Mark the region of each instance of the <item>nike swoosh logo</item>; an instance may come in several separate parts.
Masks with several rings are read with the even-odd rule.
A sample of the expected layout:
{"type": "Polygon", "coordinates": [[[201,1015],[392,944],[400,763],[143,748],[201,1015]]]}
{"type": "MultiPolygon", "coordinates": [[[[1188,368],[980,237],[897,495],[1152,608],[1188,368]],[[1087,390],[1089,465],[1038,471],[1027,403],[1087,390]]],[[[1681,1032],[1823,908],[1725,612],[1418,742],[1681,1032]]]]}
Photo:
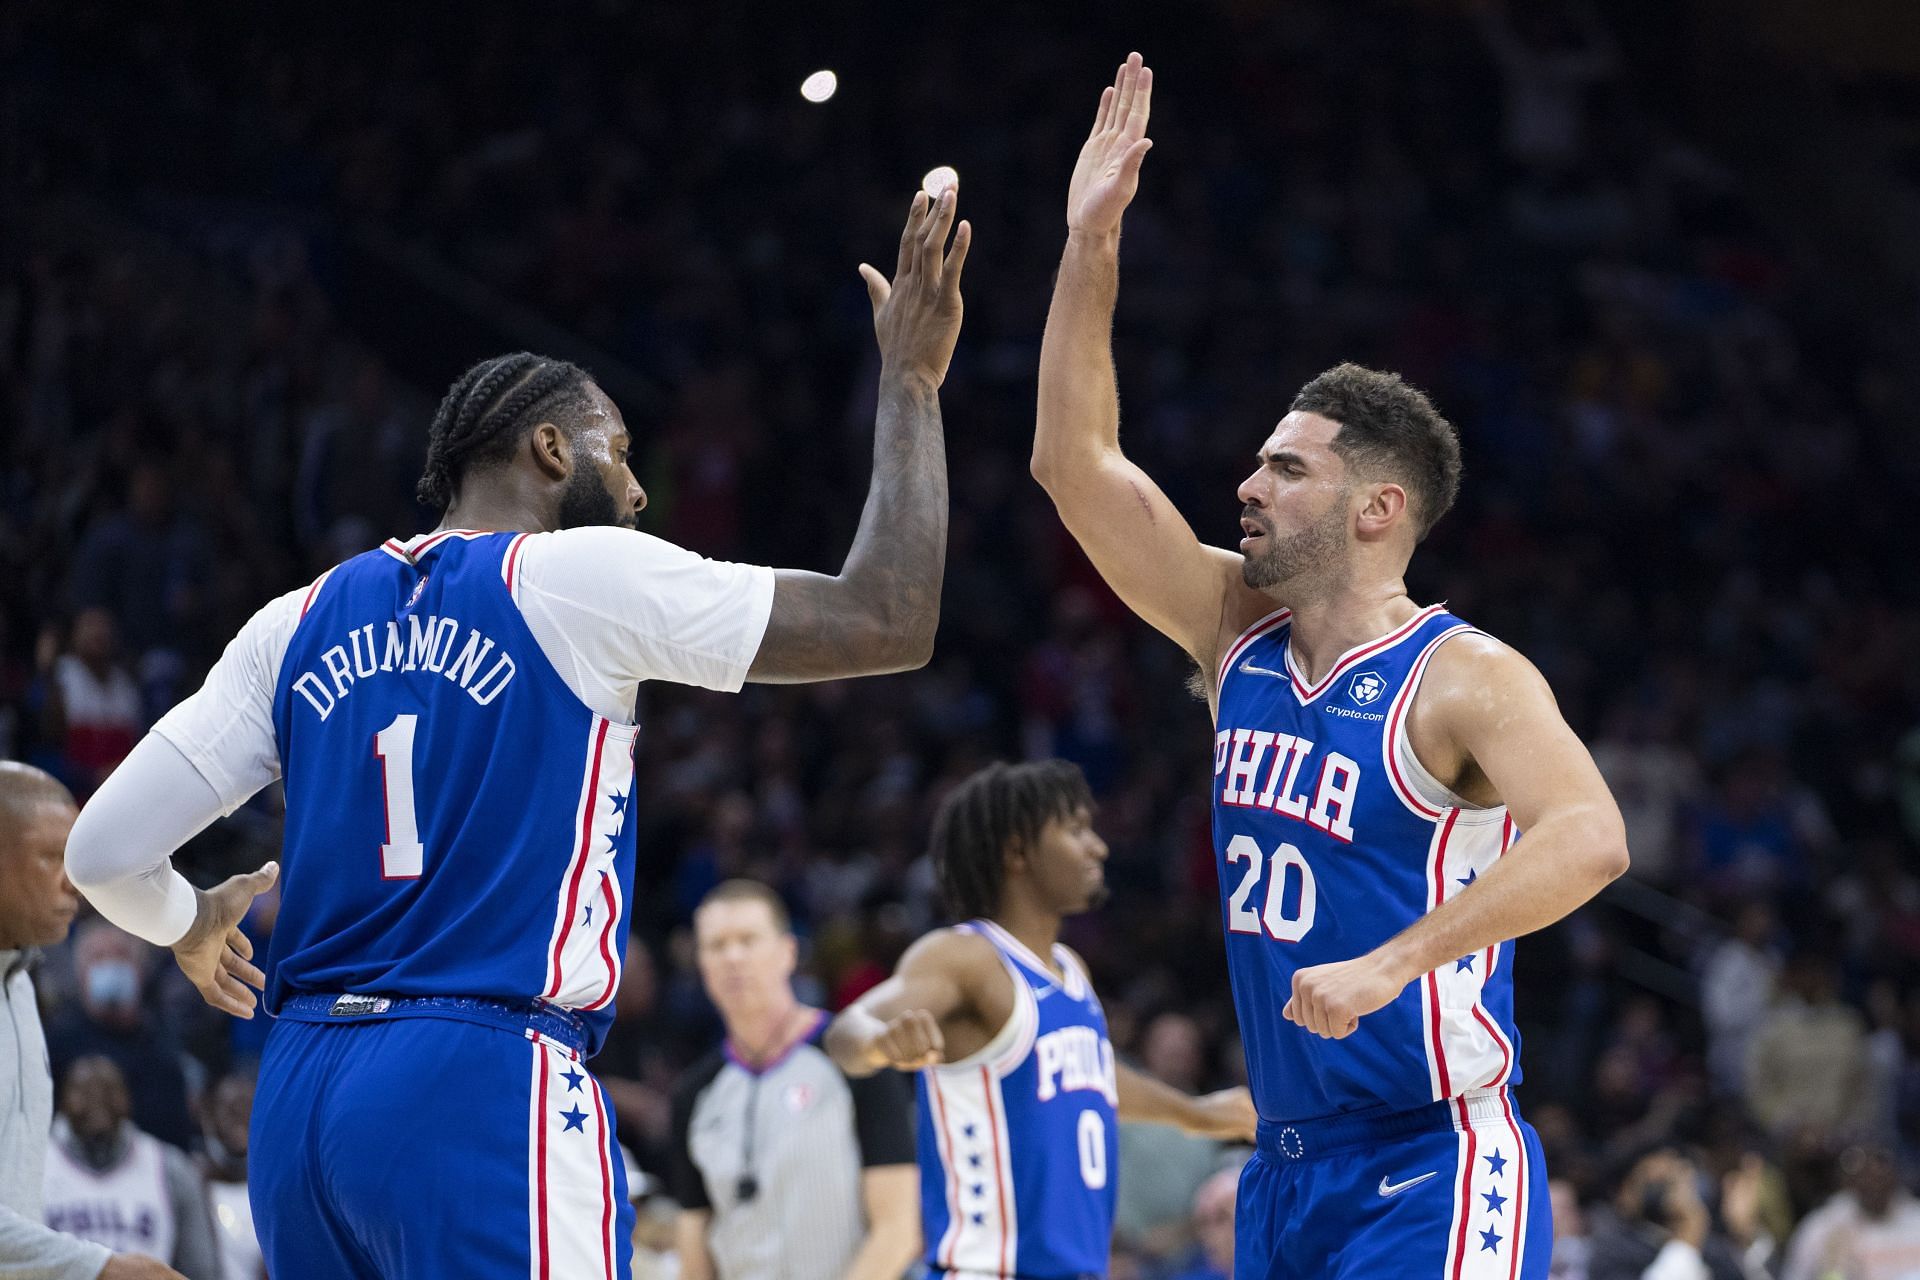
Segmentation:
{"type": "Polygon", "coordinates": [[[1438,1175],[1436,1170],[1397,1184],[1390,1184],[1387,1177],[1383,1176],[1378,1188],[1378,1194],[1384,1198],[1394,1196],[1430,1179],[1438,1175]]]}
{"type": "Polygon", "coordinates": [[[1242,672],[1250,674],[1262,675],[1282,679],[1289,679],[1287,672],[1264,668],[1255,665],[1249,660],[1243,660],[1239,667],[1242,672]]]}

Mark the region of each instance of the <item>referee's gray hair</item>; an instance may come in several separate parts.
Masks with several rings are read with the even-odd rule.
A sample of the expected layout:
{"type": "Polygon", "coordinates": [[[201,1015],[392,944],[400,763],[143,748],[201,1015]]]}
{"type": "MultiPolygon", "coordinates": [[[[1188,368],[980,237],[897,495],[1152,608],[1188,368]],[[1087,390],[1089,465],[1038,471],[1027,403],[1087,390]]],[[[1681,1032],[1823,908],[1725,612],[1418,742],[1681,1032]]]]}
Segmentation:
{"type": "Polygon", "coordinates": [[[771,914],[778,932],[788,934],[792,932],[790,913],[784,901],[776,890],[760,881],[744,878],[734,878],[719,883],[703,897],[694,912],[695,916],[709,905],[722,902],[758,902],[766,906],[771,914]]]}

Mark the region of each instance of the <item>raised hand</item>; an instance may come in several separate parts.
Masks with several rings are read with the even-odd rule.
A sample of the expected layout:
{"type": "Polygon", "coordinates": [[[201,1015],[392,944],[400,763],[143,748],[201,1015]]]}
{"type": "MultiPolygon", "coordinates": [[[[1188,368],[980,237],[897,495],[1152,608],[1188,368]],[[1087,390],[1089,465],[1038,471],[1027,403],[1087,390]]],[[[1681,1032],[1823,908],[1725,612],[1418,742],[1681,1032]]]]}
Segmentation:
{"type": "Polygon", "coordinates": [[[1103,90],[1093,129],[1081,151],[1070,182],[1067,210],[1069,231],[1097,235],[1117,235],[1124,212],[1136,192],[1141,165],[1153,142],[1146,135],[1151,103],[1152,72],[1134,52],[1120,68],[1114,84],[1103,90]]]}
{"type": "Polygon", "coordinates": [[[210,1006],[244,1019],[251,1019],[256,1001],[255,990],[264,986],[264,974],[252,963],[253,945],[238,927],[255,897],[272,886],[278,875],[278,864],[271,861],[256,871],[233,876],[211,890],[198,891],[196,919],[185,935],[171,947],[180,968],[210,1006]]]}
{"type": "Polygon", "coordinates": [[[908,1009],[886,1022],[884,1030],[872,1041],[872,1051],[881,1058],[885,1065],[902,1070],[916,1070],[938,1065],[944,1057],[944,1040],[937,1018],[923,1009],[908,1009]]]}
{"type": "Polygon", "coordinates": [[[915,195],[902,235],[895,277],[890,283],[877,269],[863,262],[858,268],[868,288],[884,371],[926,377],[936,388],[944,380],[964,315],[959,283],[971,240],[970,223],[960,221],[949,252],[946,246],[957,202],[956,190],[948,187],[935,202],[924,191],[915,195]]]}

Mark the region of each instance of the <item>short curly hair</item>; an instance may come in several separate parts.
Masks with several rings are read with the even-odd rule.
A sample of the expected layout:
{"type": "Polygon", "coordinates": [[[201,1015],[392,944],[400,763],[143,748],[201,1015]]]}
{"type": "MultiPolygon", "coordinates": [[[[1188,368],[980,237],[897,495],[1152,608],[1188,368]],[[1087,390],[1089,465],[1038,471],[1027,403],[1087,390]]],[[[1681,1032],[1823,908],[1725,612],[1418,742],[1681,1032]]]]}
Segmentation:
{"type": "Polygon", "coordinates": [[[1341,425],[1331,447],[1356,471],[1373,478],[1389,479],[1405,487],[1418,538],[1423,538],[1454,503],[1463,468],[1456,430],[1421,391],[1409,385],[1398,375],[1344,362],[1309,381],[1294,398],[1289,410],[1317,414],[1341,425]]]}

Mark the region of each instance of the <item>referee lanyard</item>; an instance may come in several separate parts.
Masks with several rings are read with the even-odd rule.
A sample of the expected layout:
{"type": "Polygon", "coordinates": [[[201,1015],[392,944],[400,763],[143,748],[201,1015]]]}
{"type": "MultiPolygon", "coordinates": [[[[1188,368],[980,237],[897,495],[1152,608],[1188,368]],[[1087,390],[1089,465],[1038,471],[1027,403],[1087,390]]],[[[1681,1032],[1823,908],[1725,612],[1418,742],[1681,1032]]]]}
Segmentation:
{"type": "MultiPolygon", "coordinates": [[[[757,1070],[748,1067],[749,1085],[742,1127],[742,1148],[741,1171],[735,1187],[738,1203],[751,1203],[759,1192],[759,1183],[754,1168],[754,1158],[758,1092],[763,1076],[778,1067],[797,1046],[811,1036],[824,1014],[818,1010],[812,1010],[807,1029],[757,1070]]],[[[745,1059],[735,1054],[741,1066],[746,1067],[745,1059]]]]}

